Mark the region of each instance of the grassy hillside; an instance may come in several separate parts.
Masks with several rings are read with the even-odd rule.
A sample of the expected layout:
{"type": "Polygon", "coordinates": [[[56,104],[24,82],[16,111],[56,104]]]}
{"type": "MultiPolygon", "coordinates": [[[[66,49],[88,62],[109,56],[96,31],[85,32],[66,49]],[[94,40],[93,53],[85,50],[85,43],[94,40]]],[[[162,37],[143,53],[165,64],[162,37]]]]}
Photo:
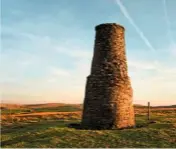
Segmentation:
{"type": "Polygon", "coordinates": [[[9,114],[26,113],[43,112],[69,112],[80,111],[82,109],[82,105],[80,104],[71,104],[55,103],[50,103],[48,104],[37,104],[25,105],[9,104],[1,104],[1,110],[2,108],[1,113],[4,114],[9,114]]]}
{"type": "MultiPolygon", "coordinates": [[[[116,130],[83,130],[69,127],[69,123],[79,123],[81,118],[81,106],[69,105],[70,107],[65,108],[64,111],[69,110],[70,112],[57,112],[54,106],[52,111],[50,106],[48,113],[47,111],[41,112],[32,111],[27,114],[23,113],[18,113],[10,115],[8,114],[2,114],[1,143],[2,148],[35,148],[51,148],[74,147],[93,147],[97,148],[102,147],[112,147],[116,148],[121,147],[143,147],[172,148],[176,147],[176,116],[176,108],[152,108],[151,118],[155,123],[148,124],[146,114],[147,108],[135,108],[136,118],[137,127],[132,129],[116,130]],[[78,107],[77,112],[75,108],[75,107],[78,107]]],[[[63,105],[56,108],[61,107],[62,111],[63,111],[63,105]]],[[[48,110],[48,108],[46,107],[43,109],[48,110]]]]}

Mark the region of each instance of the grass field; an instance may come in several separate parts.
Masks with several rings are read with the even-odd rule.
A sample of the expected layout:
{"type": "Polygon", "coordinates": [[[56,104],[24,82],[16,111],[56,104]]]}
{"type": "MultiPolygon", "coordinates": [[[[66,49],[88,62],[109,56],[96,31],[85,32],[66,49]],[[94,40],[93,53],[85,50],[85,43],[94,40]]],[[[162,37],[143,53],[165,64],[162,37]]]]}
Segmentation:
{"type": "Polygon", "coordinates": [[[101,147],[105,148],[134,147],[149,147],[156,148],[154,147],[163,148],[176,148],[176,108],[152,108],[151,111],[152,113],[151,118],[154,123],[148,124],[146,114],[147,109],[145,108],[135,107],[136,119],[137,127],[132,129],[114,130],[84,130],[72,128],[68,127],[70,123],[79,123],[81,118],[81,111],[82,107],[77,105],[60,105],[62,106],[39,107],[25,107],[25,109],[29,111],[24,111],[18,107],[13,109],[15,112],[8,113],[11,111],[7,108],[2,109],[1,122],[1,146],[4,148],[50,148],[73,147],[91,147],[97,148],[101,147]]]}

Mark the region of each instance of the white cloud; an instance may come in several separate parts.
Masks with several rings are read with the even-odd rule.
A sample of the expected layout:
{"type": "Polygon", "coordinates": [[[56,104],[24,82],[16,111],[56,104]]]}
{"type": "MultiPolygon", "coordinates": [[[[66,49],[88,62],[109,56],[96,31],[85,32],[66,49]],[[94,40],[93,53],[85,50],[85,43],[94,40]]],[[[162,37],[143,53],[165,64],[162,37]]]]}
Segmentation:
{"type": "Polygon", "coordinates": [[[92,55],[92,51],[87,49],[88,48],[81,45],[78,46],[77,44],[73,42],[74,43],[66,44],[58,45],[54,47],[54,50],[58,52],[58,53],[65,54],[67,56],[75,58],[86,59],[91,59],[92,55]]]}
{"type": "Polygon", "coordinates": [[[34,60],[33,62],[30,58],[30,60],[27,60],[19,62],[20,64],[20,65],[24,66],[28,66],[32,64],[34,64],[34,60]]]}
{"type": "Polygon", "coordinates": [[[51,75],[56,76],[66,76],[66,77],[70,76],[70,72],[68,70],[61,68],[55,67],[51,67],[50,70],[51,75]]]}
{"type": "Polygon", "coordinates": [[[73,50],[71,51],[67,51],[67,54],[73,57],[78,58],[85,58],[90,59],[91,57],[91,52],[90,51],[82,50],[73,50]]]}
{"type": "Polygon", "coordinates": [[[156,69],[156,65],[153,63],[141,61],[136,61],[132,60],[134,61],[130,60],[128,62],[129,67],[131,67],[139,69],[153,70],[156,69]]]}
{"type": "Polygon", "coordinates": [[[145,102],[149,101],[154,105],[164,105],[175,104],[174,100],[173,100],[176,96],[175,92],[176,88],[175,81],[176,83],[176,67],[169,66],[157,61],[154,62],[150,61],[144,61],[140,60],[140,61],[135,60],[131,60],[130,62],[129,60],[129,67],[131,68],[135,68],[130,71],[129,74],[131,77],[132,85],[134,92],[134,102],[136,103],[140,103],[144,104],[145,102]],[[155,72],[150,74],[147,73],[151,71],[155,72]],[[168,102],[165,101],[167,100],[168,102]]]}
{"type": "Polygon", "coordinates": [[[145,61],[139,60],[141,61],[134,60],[130,60],[129,59],[128,64],[129,67],[138,69],[139,71],[146,70],[151,71],[149,70],[154,70],[164,76],[166,74],[175,75],[176,73],[176,67],[168,66],[170,65],[165,65],[158,61],[145,61]]]}
{"type": "Polygon", "coordinates": [[[170,46],[169,50],[172,55],[176,57],[176,44],[174,44],[170,46]]]}

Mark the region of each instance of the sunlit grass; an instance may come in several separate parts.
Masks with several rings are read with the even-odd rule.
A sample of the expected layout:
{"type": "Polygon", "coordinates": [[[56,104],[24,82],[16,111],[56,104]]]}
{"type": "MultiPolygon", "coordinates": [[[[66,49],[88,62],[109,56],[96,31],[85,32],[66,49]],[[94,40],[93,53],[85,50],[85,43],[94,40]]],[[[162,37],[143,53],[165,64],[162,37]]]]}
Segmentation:
{"type": "Polygon", "coordinates": [[[160,110],[151,113],[151,120],[155,123],[148,124],[146,110],[144,113],[143,109],[138,109],[136,113],[136,120],[137,126],[142,126],[131,129],[115,130],[84,130],[67,127],[71,123],[80,123],[81,115],[81,111],[76,114],[72,112],[65,114],[62,111],[60,114],[56,114],[45,115],[47,112],[40,115],[29,116],[15,117],[19,120],[13,121],[9,116],[6,120],[5,117],[2,122],[2,127],[1,144],[3,148],[47,148],[78,147],[85,148],[83,147],[96,148],[102,147],[104,148],[109,147],[113,148],[128,147],[139,147],[168,148],[172,148],[176,147],[176,111],[172,110],[168,112],[160,110]]]}

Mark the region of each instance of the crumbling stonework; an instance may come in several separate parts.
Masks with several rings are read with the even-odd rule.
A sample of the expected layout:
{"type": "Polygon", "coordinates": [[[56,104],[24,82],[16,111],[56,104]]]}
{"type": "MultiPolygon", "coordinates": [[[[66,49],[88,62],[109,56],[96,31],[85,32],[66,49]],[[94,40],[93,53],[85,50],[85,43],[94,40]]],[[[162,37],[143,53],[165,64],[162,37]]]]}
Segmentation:
{"type": "Polygon", "coordinates": [[[91,74],[87,78],[86,90],[85,94],[84,105],[82,120],[82,127],[86,128],[97,129],[122,128],[131,127],[135,125],[134,116],[134,111],[132,101],[133,92],[131,86],[129,76],[128,78],[127,66],[125,50],[124,27],[123,27],[114,23],[111,24],[110,23],[106,24],[101,24],[96,27],[96,36],[94,48],[94,53],[91,70],[91,74]]]}

